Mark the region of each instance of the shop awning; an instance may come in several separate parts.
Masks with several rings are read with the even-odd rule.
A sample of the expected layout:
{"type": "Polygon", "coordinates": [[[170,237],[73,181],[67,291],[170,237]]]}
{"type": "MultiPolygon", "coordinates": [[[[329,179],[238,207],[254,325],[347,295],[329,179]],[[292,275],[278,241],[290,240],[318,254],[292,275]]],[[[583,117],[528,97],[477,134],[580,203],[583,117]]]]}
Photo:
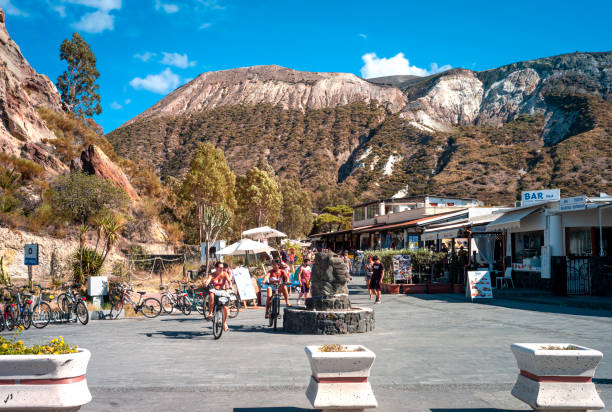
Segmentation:
{"type": "Polygon", "coordinates": [[[494,231],[498,230],[516,228],[520,227],[520,221],[540,208],[537,205],[536,207],[531,208],[513,212],[506,213],[498,218],[494,221],[487,225],[487,231],[494,231]]]}
{"type": "Polygon", "coordinates": [[[426,240],[449,239],[456,238],[460,236],[460,230],[470,225],[469,221],[465,221],[465,222],[442,226],[436,228],[426,229],[421,236],[421,240],[426,240]]]}

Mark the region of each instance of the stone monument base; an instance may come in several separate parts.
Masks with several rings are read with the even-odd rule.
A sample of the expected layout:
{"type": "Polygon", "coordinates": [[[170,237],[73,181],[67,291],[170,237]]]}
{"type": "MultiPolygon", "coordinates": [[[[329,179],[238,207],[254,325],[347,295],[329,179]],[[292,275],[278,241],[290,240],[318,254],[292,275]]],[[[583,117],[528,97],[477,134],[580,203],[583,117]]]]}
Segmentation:
{"type": "Polygon", "coordinates": [[[313,334],[317,335],[328,334],[364,333],[373,331],[375,326],[374,315],[374,311],[370,308],[360,308],[354,307],[350,309],[340,310],[312,311],[301,308],[290,307],[284,308],[283,325],[284,332],[299,334],[313,334]]]}

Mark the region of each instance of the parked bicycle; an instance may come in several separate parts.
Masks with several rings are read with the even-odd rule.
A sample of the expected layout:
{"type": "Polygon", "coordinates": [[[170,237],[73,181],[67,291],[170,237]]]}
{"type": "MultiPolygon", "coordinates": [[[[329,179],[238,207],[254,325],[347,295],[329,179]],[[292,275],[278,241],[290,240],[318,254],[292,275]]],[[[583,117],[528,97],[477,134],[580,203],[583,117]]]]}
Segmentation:
{"type": "Polygon", "coordinates": [[[21,289],[28,289],[25,286],[20,288],[8,288],[11,298],[5,307],[4,314],[4,323],[9,332],[18,326],[23,326],[24,329],[29,329],[32,323],[31,302],[32,304],[31,297],[25,294],[22,297],[21,289]],[[12,298],[13,294],[16,298],[12,298]]]}
{"type": "MultiPolygon", "coordinates": [[[[44,291],[49,289],[39,284],[33,286],[39,289],[39,293],[33,305],[32,312],[32,325],[36,328],[40,329],[46,327],[50,322],[53,313],[50,305],[43,298],[44,291]]],[[[53,295],[49,295],[49,299],[53,299],[53,295]]],[[[33,290],[30,292],[35,293],[35,291],[33,290]]]]}
{"type": "Polygon", "coordinates": [[[57,296],[56,301],[61,311],[62,318],[66,321],[72,321],[76,322],[78,320],[81,324],[86,325],[89,320],[89,313],[86,303],[86,297],[81,297],[72,293],[72,288],[78,289],[81,285],[77,284],[73,285],[64,284],[61,288],[66,291],[57,296]]]}
{"type": "Polygon", "coordinates": [[[132,285],[120,285],[118,288],[119,295],[114,295],[109,317],[112,319],[116,319],[123,309],[125,303],[131,305],[135,313],[142,312],[143,315],[148,318],[154,318],[160,315],[162,308],[160,301],[155,298],[151,297],[143,299],[143,296],[148,292],[141,291],[135,292],[139,294],[139,298],[138,302],[134,302],[130,293],[134,291],[132,285]]]}

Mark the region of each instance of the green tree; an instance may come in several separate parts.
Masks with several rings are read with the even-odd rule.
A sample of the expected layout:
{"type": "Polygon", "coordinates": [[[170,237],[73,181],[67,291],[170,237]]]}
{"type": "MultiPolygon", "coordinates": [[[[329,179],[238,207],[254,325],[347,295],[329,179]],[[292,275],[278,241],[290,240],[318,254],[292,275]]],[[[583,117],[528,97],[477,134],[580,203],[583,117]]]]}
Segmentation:
{"type": "Polygon", "coordinates": [[[281,184],[282,202],[281,219],[279,223],[279,229],[288,234],[288,236],[294,239],[302,237],[310,233],[313,223],[312,206],[310,196],[308,191],[302,187],[300,183],[296,180],[284,180],[281,184]]]}
{"type": "Polygon", "coordinates": [[[116,186],[108,180],[95,175],[90,175],[78,172],[58,176],[52,184],[48,194],[50,202],[55,213],[72,221],[85,225],[112,212],[123,212],[129,204],[129,198],[123,189],[116,186]]]}
{"type": "Polygon", "coordinates": [[[335,206],[325,207],[322,212],[315,220],[315,231],[319,232],[323,231],[342,230],[350,229],[352,226],[353,209],[345,205],[339,205],[335,206]]]}
{"type": "Polygon", "coordinates": [[[60,50],[60,60],[65,60],[68,66],[66,70],[57,79],[57,87],[61,94],[62,99],[71,111],[82,117],[89,117],[102,112],[100,104],[99,85],[95,83],[99,75],[96,65],[96,59],[89,45],[78,33],[74,32],[71,40],[66,39],[61,43],[60,50]]]}
{"type": "Polygon", "coordinates": [[[254,166],[246,175],[237,177],[236,192],[236,197],[238,201],[238,208],[242,226],[253,226],[258,227],[264,225],[268,225],[274,227],[280,218],[282,202],[282,196],[277,179],[269,175],[269,173],[254,166]]]}
{"type": "Polygon", "coordinates": [[[215,148],[210,142],[199,145],[190,164],[190,168],[182,184],[181,191],[183,198],[192,203],[192,207],[188,207],[187,215],[196,216],[198,225],[199,243],[201,245],[203,238],[202,230],[204,207],[216,206],[223,207],[231,214],[236,208],[235,190],[236,180],[234,173],[230,170],[222,150],[215,148]]]}

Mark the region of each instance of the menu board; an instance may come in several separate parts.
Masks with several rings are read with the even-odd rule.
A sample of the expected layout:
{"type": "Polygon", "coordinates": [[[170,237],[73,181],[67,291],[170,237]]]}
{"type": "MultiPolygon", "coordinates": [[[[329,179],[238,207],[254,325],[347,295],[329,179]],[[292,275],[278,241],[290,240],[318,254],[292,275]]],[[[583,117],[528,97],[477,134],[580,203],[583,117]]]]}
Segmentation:
{"type": "Polygon", "coordinates": [[[468,277],[470,296],[472,300],[476,299],[487,298],[493,298],[492,287],[491,282],[490,275],[489,271],[468,271],[468,277]]]}
{"type": "Polygon", "coordinates": [[[411,257],[410,255],[393,255],[392,260],[393,265],[394,281],[404,281],[410,278],[412,274],[411,257]]]}
{"type": "Polygon", "coordinates": [[[241,300],[247,300],[256,299],[257,297],[251,278],[248,268],[244,267],[238,267],[232,270],[232,272],[238,291],[241,300]]]}

